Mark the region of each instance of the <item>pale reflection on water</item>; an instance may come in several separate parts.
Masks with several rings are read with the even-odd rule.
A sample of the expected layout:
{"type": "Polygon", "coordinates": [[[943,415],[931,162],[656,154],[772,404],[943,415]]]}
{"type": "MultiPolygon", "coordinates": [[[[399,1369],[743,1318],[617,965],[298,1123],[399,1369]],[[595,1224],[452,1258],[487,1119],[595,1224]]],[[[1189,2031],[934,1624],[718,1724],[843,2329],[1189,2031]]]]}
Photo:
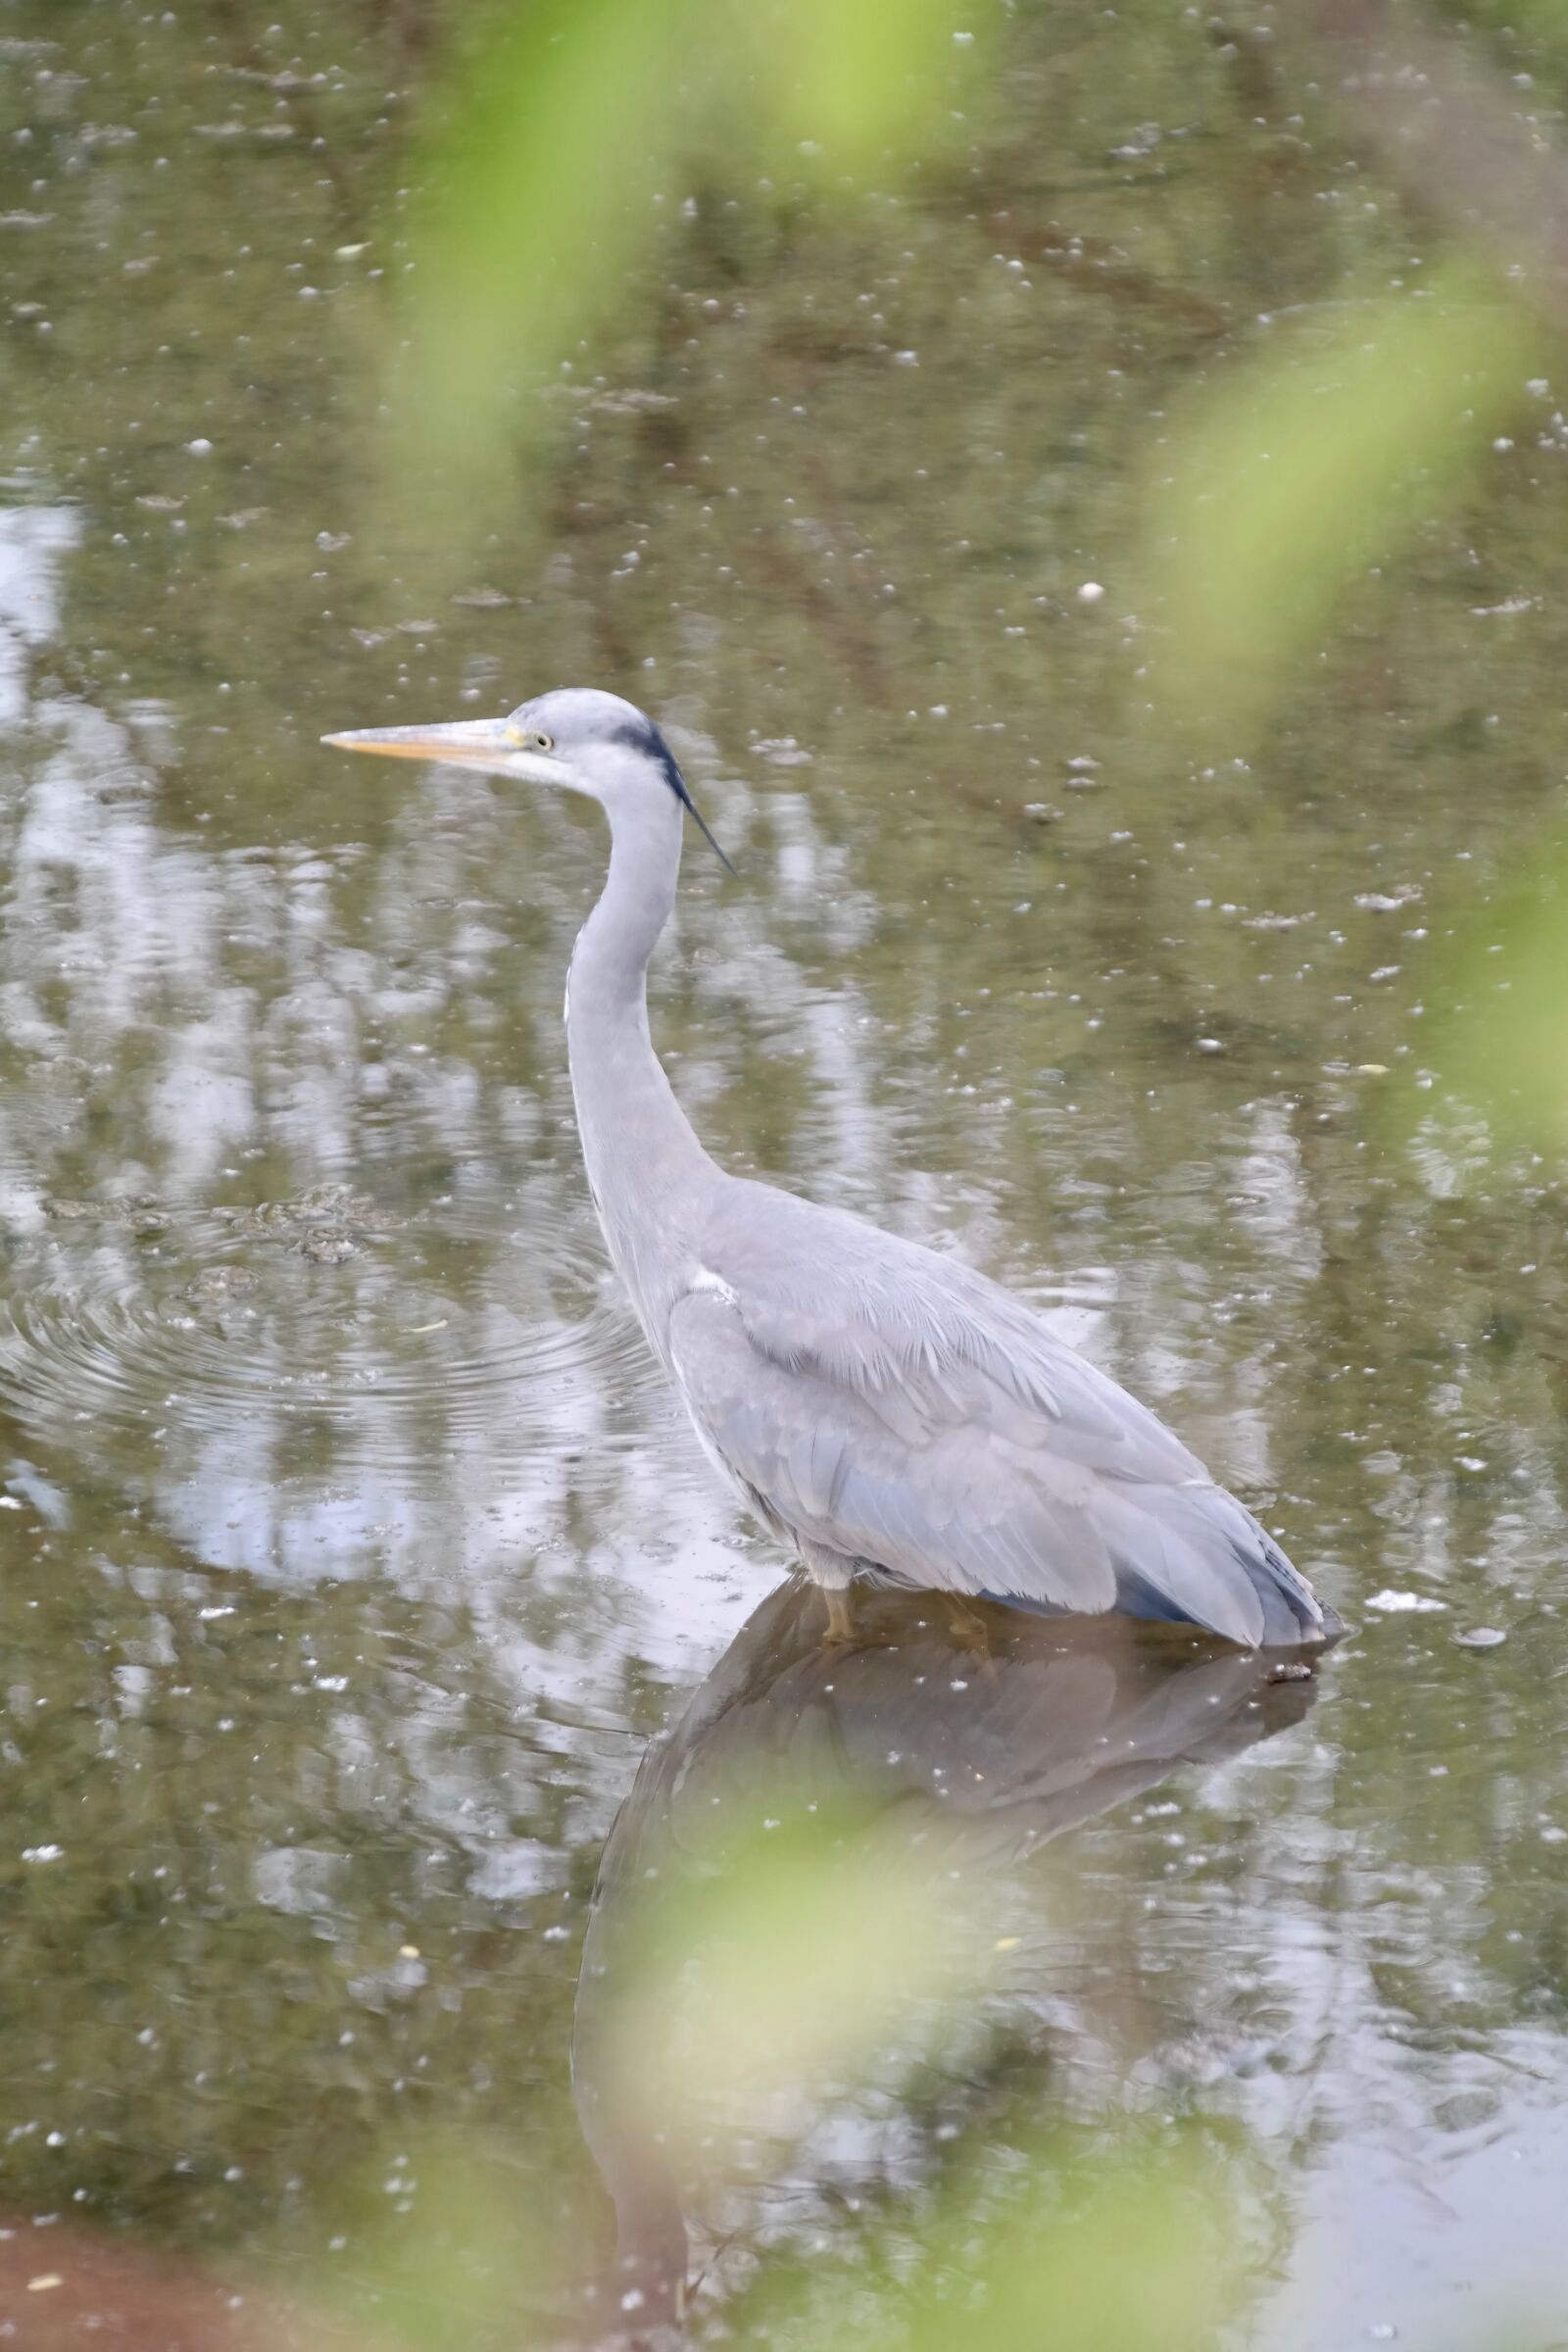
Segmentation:
{"type": "MultiPolygon", "coordinates": [[[[617,2210],[616,2263],[600,2294],[612,2314],[629,2293],[651,2312],[680,2308],[694,2268],[721,2292],[725,2248],[828,2225],[875,2184],[912,2190],[996,2096],[999,2074],[1037,2078],[1035,2097],[1064,2113],[1130,2113],[1177,2093],[1195,2069],[1229,2086],[1275,2060],[1278,2042],[1224,2027],[1162,2037],[1137,1913],[1040,1868],[1049,1841],[1167,1780],[1176,1766],[1226,1761],[1306,1714],[1317,1686],[1224,1644],[1127,1624],[1053,1623],[984,1606],[958,1627],[935,1595],[866,1594],[850,1646],[825,1643],[822,1597],[796,1580],[762,1602],[642,1767],[603,1850],[574,2018],[573,2085],[582,2128],[617,2210]],[[912,2003],[888,1951],[862,1956],[886,1971],[882,1986],[807,1977],[798,1994],[829,2013],[818,2030],[834,2058],[800,2081],[770,2065],[770,2047],[790,2027],[771,2007],[740,2035],[747,2054],[734,2072],[705,2073],[701,2053],[722,2030],[723,1943],[737,1929],[724,1913],[680,1944],[667,1977],[648,1963],[650,1888],[666,1916],[704,1918],[715,1880],[820,1822],[819,1865],[833,1877],[896,1865],[918,1889],[922,1939],[955,1946],[954,1980],[912,2003]],[[866,2008],[847,2089],[831,2010],[866,2008]]],[[[1130,1819],[1134,1835],[1182,1811],[1164,1802],[1130,1819]]]]}
{"type": "MultiPolygon", "coordinates": [[[[454,775],[355,773],[313,747],[324,728],[497,709],[564,678],[630,692],[671,726],[739,882],[693,845],[654,1014],[678,1089],[718,1153],[983,1262],[1174,1421],[1358,1625],[1305,1720],[1249,1752],[1175,1764],[1157,1795],[1057,1826],[1049,1856],[1138,1982],[1138,2033],[1086,2000],[1030,1991],[997,2032],[1017,2067],[1051,2048],[1044,2101],[1165,2100],[1240,2132],[1271,2181],[1255,2322],[1270,2343],[1326,2352],[1380,2325],[1434,2342],[1467,2281],[1561,2307],[1550,2274],[1565,2095],[1563,1200],[1554,1170],[1480,1157],[1473,1126],[1400,1139],[1384,1099],[1416,1066],[1442,940],[1540,829],[1561,760],[1556,578],[1565,492],[1547,459],[1388,573],[1250,763],[1191,774],[1139,725],[1139,630],[1116,587],[1137,524],[1133,447],[1185,377],[1346,260],[1311,170],[1244,202],[1253,131],[1208,90],[1212,135],[1117,162],[1129,121],[1186,118],[1156,33],[1032,23],[983,157],[1023,236],[1065,215],[1095,267],[1008,273],[968,183],[895,202],[851,236],[739,198],[670,249],[667,334],[637,310],[607,371],[668,397],[658,412],[582,404],[536,518],[504,514],[460,586],[406,576],[355,506],[378,245],[387,90],[408,64],[347,8],[277,0],[283,51],[320,71],[295,139],[213,139],[209,66],[250,106],[251,35],[216,8],[183,24],[96,11],[93,51],[64,71],[56,10],[23,0],[0,109],[37,190],[0,240],[12,373],[0,462],[0,1750],[9,1833],[0,1846],[0,2201],[282,2266],[365,2254],[340,2183],[431,2126],[524,2153],[585,2258],[608,2252],[612,2222],[569,2116],[566,2054],[589,1890],[649,1740],[692,1708],[785,1565],[718,1493],[607,1275],[577,1161],[560,1030],[561,976],[604,857],[592,821],[454,775]],[[1042,73],[1058,97],[1063,145],[1037,136],[1042,73]]],[[[874,2120],[830,2099],[707,2216],[747,2251],[841,2228],[827,2186],[916,2178],[920,2118],[893,2094],[874,2120]]],[[[1411,225],[1341,211],[1335,230],[1370,268],[1406,267],[1411,225]]],[[[988,2051],[953,2053],[952,2113],[982,2138],[988,2051]]],[[[777,1692],[795,1653],[749,1631],[777,1692]]],[[[422,2206],[381,2200],[413,2242],[422,2206]]]]}

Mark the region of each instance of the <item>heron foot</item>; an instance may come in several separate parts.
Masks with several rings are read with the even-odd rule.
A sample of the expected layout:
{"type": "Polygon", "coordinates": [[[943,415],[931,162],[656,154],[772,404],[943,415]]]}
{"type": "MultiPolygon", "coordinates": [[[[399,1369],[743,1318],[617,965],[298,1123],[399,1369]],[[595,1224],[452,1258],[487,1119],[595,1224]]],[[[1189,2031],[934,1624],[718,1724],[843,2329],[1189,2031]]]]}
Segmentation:
{"type": "Polygon", "coordinates": [[[827,1624],[824,1639],[830,1644],[845,1644],[856,1639],[850,1587],[827,1587],[822,1589],[827,1612],[827,1624]]]}
{"type": "Polygon", "coordinates": [[[956,1645],[972,1656],[983,1679],[993,1682],[997,1677],[997,1669],[990,1645],[989,1633],[985,1620],[956,1595],[946,1593],[942,1596],[950,1622],[950,1632],[956,1645]]]}

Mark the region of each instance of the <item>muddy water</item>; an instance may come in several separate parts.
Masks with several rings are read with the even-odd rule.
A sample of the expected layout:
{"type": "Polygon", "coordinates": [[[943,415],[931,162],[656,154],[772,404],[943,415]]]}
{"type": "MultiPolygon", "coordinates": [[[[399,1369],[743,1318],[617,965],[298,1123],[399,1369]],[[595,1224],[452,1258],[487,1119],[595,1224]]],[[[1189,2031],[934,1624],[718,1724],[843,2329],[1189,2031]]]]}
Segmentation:
{"type": "MultiPolygon", "coordinates": [[[[1157,1790],[1051,1819],[1052,1866],[1093,1892],[1100,1955],[1040,1945],[1004,2034],[1068,2114],[1189,2112],[1260,2165],[1249,2331],[1304,2352],[1379,2331],[1458,2344],[1494,2301],[1568,2319],[1555,2226],[1567,2176],[1564,1367],[1561,1171],[1393,1121],[1448,933],[1550,828],[1561,806],[1561,458],[1525,447],[1367,588],[1266,742],[1198,774],[1141,724],[1126,574],[1143,463],[1172,391],[1338,281],[1402,267],[1418,229],[1276,119],[1195,32],[1036,19],[969,165],[836,228],[746,193],[703,197],[535,482],[456,579],[404,571],[366,518],[367,345],[399,252],[397,151],[423,50],[351,7],[276,0],[270,32],[213,3],[170,18],[21,0],[4,12],[0,582],[0,2194],[20,2231],[85,2225],[251,2267],[373,2267],[431,2212],[407,2147],[481,2146],[589,2262],[610,2245],[609,2207],[571,2114],[566,2058],[589,1887],[651,1735],[683,1717],[784,1568],[715,1489],[607,1272],[577,1160],[558,1020],[564,962],[602,867],[592,821],[450,772],[369,771],[315,748],[324,728],[492,710],[566,678],[626,691],[667,723],[740,881],[692,845],[655,1027],[691,1113],[723,1157],[956,1250],[1012,1282],[1164,1413],[1273,1527],[1356,1629],[1315,1699],[1225,1749],[1156,1745],[1157,1790]]],[[[949,2127],[986,2132],[979,2055],[959,2049],[948,2106],[816,2120],[685,2214],[716,2290],[762,2246],[833,2241],[860,2196],[915,2188],[949,2127]]]]}

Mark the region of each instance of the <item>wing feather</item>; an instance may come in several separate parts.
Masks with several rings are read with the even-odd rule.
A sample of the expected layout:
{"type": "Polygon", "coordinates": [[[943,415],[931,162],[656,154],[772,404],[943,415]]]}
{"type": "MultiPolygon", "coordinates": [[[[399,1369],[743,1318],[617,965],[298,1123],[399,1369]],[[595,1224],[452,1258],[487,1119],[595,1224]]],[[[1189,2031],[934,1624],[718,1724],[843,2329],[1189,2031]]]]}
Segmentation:
{"type": "Polygon", "coordinates": [[[970,1268],[844,1215],[754,1184],[723,1186],[699,1236],[702,1273],[671,1312],[668,1347],[702,1436],[748,1491],[801,1540],[913,1583],[1089,1613],[1134,1602],[1248,1642],[1321,1636],[1323,1618],[1310,1590],[1251,1517],[1152,1414],[1063,1344],[1022,1302],[970,1268]]]}

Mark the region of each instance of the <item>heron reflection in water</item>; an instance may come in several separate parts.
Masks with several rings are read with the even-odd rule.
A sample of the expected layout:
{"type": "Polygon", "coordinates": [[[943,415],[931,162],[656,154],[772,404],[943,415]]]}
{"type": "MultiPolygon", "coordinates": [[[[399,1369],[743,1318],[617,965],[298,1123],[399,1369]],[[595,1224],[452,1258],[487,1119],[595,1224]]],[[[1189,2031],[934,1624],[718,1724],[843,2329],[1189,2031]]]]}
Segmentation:
{"type": "MultiPolygon", "coordinates": [[[[617,2263],[591,2294],[591,2327],[630,2308],[646,2323],[680,2309],[688,2276],[688,2212],[710,2239],[748,2164],[784,2161],[757,2079],[727,2080],[703,2063],[736,1925],[722,1887],[759,1853],[761,1823],[783,1838],[809,1820],[831,1824],[830,1879],[897,1861],[920,1938],[967,1937],[970,1962],[946,2004],[965,2044],[939,2071],[959,2105],[966,2064],[975,2067],[974,2104],[983,2106],[988,2063],[974,2036],[1045,2000],[1076,1959],[1051,1888],[1029,1860],[1044,1844],[1163,1781],[1177,1765],[1218,1763],[1300,1720],[1316,1694],[1311,1676],[1279,1680],[1270,1659],[1173,1627],[1042,1618],[987,1605],[989,1661],[980,1673],[928,1598],[884,1590],[862,1596],[858,1644],[837,1650],[821,1643],[814,1595],[796,1577],[762,1602],[693,1697],[676,1727],[648,1752],[604,1849],[585,1939],[574,2022],[573,2080],[580,2126],[616,2210],[617,2263]]],[[[733,2074],[748,2077],[755,2042],[764,2079],[780,2088],[770,2047],[795,2003],[839,1996],[809,1980],[810,1962],[784,1986],[767,1982],[733,2074]]],[[[908,2060],[933,2056],[921,2034],[942,2030],[943,2001],[902,2008],[886,1982],[869,1986],[859,2023],[873,2046],[906,2036],[908,2060]]],[[[857,2050],[844,2072],[884,2085],[899,2047],[857,2050]]],[[[853,2099],[842,2081],[817,2085],[829,2108],[853,2099]]],[[[1127,1955],[1101,1954],[1114,1991],[1127,1955]]]]}
{"type": "Polygon", "coordinates": [[[1033,1310],[978,1271],[841,1211],[720,1170],[690,1127],[652,1047],[646,1005],[646,967],[674,904],[685,812],[708,832],[662,732],[641,710],[610,693],[565,688],[541,695],[503,719],[356,731],[325,738],[348,749],[473,767],[508,781],[565,790],[600,802],[612,827],[609,878],[571,956],[565,1009],[569,1065],[588,1180],[610,1250],[653,1348],[683,1398],[705,1449],[747,1505],[789,1544],[827,1598],[830,1633],[848,1639],[852,1582],[923,1589],[1054,1614],[1124,1614],[1190,1624],[1248,1647],[1321,1645],[1339,1626],[1270,1536],[1152,1413],[1054,1336],[1033,1310]]]}

